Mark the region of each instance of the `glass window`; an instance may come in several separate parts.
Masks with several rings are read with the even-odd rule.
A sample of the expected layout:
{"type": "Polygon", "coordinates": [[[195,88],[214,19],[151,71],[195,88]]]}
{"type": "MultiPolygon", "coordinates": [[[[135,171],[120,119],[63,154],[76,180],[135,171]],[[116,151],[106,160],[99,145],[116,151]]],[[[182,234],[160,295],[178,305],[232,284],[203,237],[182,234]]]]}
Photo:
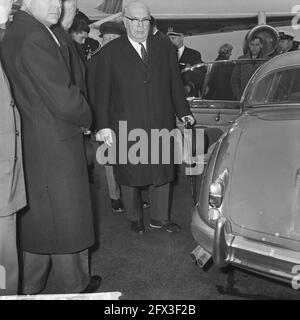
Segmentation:
{"type": "Polygon", "coordinates": [[[280,71],[274,72],[271,74],[267,75],[256,83],[251,92],[249,97],[246,102],[246,106],[252,106],[268,104],[296,103],[300,103],[300,67],[297,68],[287,69],[280,71]]]}
{"type": "Polygon", "coordinates": [[[274,74],[270,74],[259,80],[255,87],[252,91],[248,100],[249,101],[246,105],[250,105],[266,103],[268,94],[272,84],[274,76],[274,74]]]}
{"type": "Polygon", "coordinates": [[[202,65],[185,70],[182,74],[182,78],[185,90],[186,96],[189,97],[195,97],[202,98],[203,93],[203,89],[209,65],[203,65],[202,63],[202,65]]]}

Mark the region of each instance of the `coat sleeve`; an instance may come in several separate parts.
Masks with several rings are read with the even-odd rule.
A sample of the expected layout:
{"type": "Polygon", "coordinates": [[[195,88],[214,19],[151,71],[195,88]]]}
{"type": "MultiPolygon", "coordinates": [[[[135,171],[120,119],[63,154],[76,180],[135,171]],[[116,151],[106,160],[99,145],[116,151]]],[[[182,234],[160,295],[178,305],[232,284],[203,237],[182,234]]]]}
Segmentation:
{"type": "Polygon", "coordinates": [[[94,82],[93,99],[92,104],[95,110],[96,122],[96,128],[99,130],[106,128],[110,128],[109,117],[111,98],[111,87],[112,75],[110,67],[110,60],[104,47],[101,52],[98,56],[94,72],[94,82]]]}
{"type": "Polygon", "coordinates": [[[170,43],[169,48],[169,60],[170,66],[169,64],[170,72],[171,90],[172,102],[176,112],[177,117],[180,119],[185,116],[190,115],[192,114],[189,107],[188,103],[186,99],[184,90],[183,83],[180,73],[177,56],[175,48],[174,49],[170,43]]]}
{"type": "Polygon", "coordinates": [[[21,67],[26,73],[34,86],[40,94],[46,107],[56,118],[79,127],[83,127],[90,128],[92,117],[89,105],[81,93],[80,88],[72,84],[71,76],[63,59],[60,60],[57,53],[57,49],[53,46],[49,47],[49,41],[43,37],[34,37],[25,42],[22,48],[20,59],[21,67]]]}

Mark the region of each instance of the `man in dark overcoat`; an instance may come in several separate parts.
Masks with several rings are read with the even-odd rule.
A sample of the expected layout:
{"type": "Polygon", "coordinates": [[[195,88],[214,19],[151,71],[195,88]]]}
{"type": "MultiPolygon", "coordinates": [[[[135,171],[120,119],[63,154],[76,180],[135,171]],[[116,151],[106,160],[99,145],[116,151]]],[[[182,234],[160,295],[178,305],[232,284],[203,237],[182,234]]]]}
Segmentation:
{"type": "Polygon", "coordinates": [[[33,294],[42,290],[46,284],[50,263],[52,262],[57,284],[63,293],[84,292],[91,289],[91,285],[95,284],[89,274],[87,249],[94,243],[94,230],[86,161],[82,132],[82,128],[88,128],[91,123],[91,113],[90,108],[79,87],[73,84],[70,68],[64,55],[65,51],[49,27],[57,23],[61,13],[61,0],[24,0],[21,9],[16,15],[3,40],[2,52],[6,68],[23,122],[24,156],[24,167],[29,206],[20,220],[20,244],[23,251],[23,293],[33,294]]]}
{"type": "MultiPolygon", "coordinates": [[[[182,119],[186,116],[189,121],[194,121],[186,102],[175,49],[171,42],[149,34],[150,26],[150,10],[142,3],[137,1],[128,4],[124,9],[124,22],[127,34],[107,44],[100,52],[97,63],[97,76],[95,82],[95,103],[98,133],[98,140],[102,140],[108,145],[113,144],[113,135],[111,130],[116,133],[117,145],[125,145],[117,140],[124,138],[123,134],[118,132],[121,121],[125,121],[128,132],[135,129],[142,129],[147,135],[150,147],[151,143],[151,133],[154,129],[170,131],[175,128],[175,115],[182,119]]],[[[156,164],[149,163],[151,156],[155,151],[151,149],[148,154],[148,163],[132,163],[129,158],[127,163],[118,162],[115,168],[116,179],[122,187],[127,215],[131,223],[131,230],[139,234],[143,234],[145,230],[143,218],[141,195],[141,187],[150,186],[150,192],[151,214],[150,227],[172,232],[179,232],[179,226],[171,221],[169,215],[169,206],[170,184],[175,178],[173,163],[163,164],[161,160],[156,164]]],[[[134,143],[129,142],[125,154],[134,143]]],[[[170,154],[171,150],[162,150],[170,154]]]]}
{"type": "Polygon", "coordinates": [[[196,50],[195,50],[184,45],[184,35],[180,30],[176,29],[173,27],[169,27],[168,30],[167,34],[177,50],[178,60],[180,70],[182,70],[187,67],[197,64],[201,63],[202,61],[201,53],[196,50]]]}

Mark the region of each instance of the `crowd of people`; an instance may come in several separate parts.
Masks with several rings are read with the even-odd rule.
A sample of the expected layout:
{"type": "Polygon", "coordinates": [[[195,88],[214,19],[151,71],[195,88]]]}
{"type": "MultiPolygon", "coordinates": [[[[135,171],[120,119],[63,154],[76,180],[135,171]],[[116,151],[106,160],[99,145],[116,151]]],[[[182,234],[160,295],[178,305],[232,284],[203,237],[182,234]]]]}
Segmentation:
{"type": "MultiPolygon", "coordinates": [[[[101,45],[88,37],[90,30],[88,17],[77,10],[76,0],[23,0],[21,8],[8,26],[1,42],[1,52],[0,93],[1,97],[0,140],[0,295],[21,294],[37,294],[45,288],[51,265],[60,293],[85,293],[98,291],[102,277],[90,274],[88,249],[95,243],[93,213],[91,202],[88,163],[97,171],[98,166],[93,150],[91,160],[87,155],[88,145],[103,143],[108,147],[119,144],[118,133],[120,121],[126,121],[128,131],[141,128],[151,137],[151,130],[173,130],[176,126],[176,118],[192,125],[195,121],[188,104],[180,70],[202,62],[201,53],[184,45],[184,34],[170,27],[166,35],[158,30],[156,22],[146,5],[138,1],[131,2],[123,10],[123,24],[108,21],[100,26],[101,45]],[[18,220],[18,239],[16,228],[18,220]]],[[[150,228],[172,233],[180,232],[180,226],[170,219],[170,191],[176,174],[174,164],[151,163],[151,148],[150,143],[148,147],[149,162],[145,164],[120,163],[105,166],[106,176],[113,212],[126,212],[132,232],[141,236],[146,230],[142,210],[150,207],[150,228]],[[145,188],[147,192],[146,200],[141,196],[145,188]]],[[[246,83],[254,70],[241,69],[236,69],[232,84],[236,97],[240,97],[246,83]]],[[[255,36],[249,43],[250,50],[243,58],[262,58],[261,39],[255,36]]],[[[13,0],[0,0],[0,24],[6,24],[13,0]]],[[[233,49],[230,44],[225,44],[219,48],[217,60],[229,60],[233,49]]],[[[134,143],[129,141],[125,149],[127,153],[134,143]]],[[[285,50],[291,50],[290,45],[286,44],[285,50]]],[[[172,144],[169,151],[163,150],[172,155],[172,144]]]]}

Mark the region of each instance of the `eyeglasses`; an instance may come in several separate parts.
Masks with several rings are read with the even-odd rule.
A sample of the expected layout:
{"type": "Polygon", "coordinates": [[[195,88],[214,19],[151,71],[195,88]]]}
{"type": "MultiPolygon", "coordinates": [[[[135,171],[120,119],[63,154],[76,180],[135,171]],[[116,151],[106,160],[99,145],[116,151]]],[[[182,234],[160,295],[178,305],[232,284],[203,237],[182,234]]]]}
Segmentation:
{"type": "Polygon", "coordinates": [[[136,26],[138,26],[139,23],[143,24],[141,25],[146,25],[150,23],[151,19],[149,18],[137,19],[139,18],[133,18],[126,16],[124,17],[131,21],[132,24],[136,26]]]}

